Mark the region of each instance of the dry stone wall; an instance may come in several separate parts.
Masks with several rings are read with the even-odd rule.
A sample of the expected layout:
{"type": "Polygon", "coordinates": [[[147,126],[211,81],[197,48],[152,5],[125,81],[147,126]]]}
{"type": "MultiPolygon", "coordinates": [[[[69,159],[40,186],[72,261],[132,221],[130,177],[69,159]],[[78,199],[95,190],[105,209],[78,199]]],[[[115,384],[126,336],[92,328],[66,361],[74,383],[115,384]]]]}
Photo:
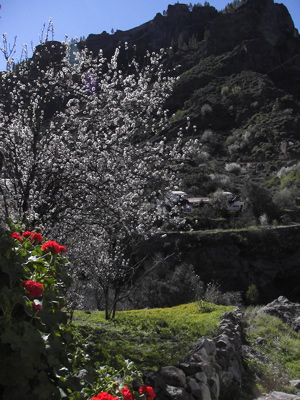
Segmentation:
{"type": "MultiPolygon", "coordinates": [[[[227,312],[223,314],[218,333],[213,339],[202,337],[198,342],[193,351],[180,363],[176,366],[166,366],[156,371],[144,371],[144,382],[154,388],[158,400],[216,400],[240,398],[241,390],[248,382],[249,376],[243,365],[243,357],[251,358],[252,356],[264,362],[264,356],[246,344],[243,327],[243,317],[241,309],[237,308],[232,312],[227,312]]],[[[300,304],[291,302],[285,296],[280,296],[276,300],[261,308],[258,312],[274,315],[288,324],[296,331],[300,332],[300,304]]],[[[256,400],[300,400],[300,392],[296,395],[280,392],[274,392],[262,395],[256,400]]],[[[287,382],[296,388],[300,389],[300,380],[287,382]]],[[[264,340],[262,337],[256,340],[264,340]]]]}
{"type": "Polygon", "coordinates": [[[202,337],[198,342],[194,350],[177,366],[166,366],[161,368],[157,371],[144,371],[144,380],[145,384],[150,385],[154,388],[158,400],[165,400],[169,399],[182,400],[218,400],[222,398],[221,393],[228,393],[238,391],[242,384],[242,380],[245,373],[242,361],[243,330],[242,325],[242,313],[237,308],[234,312],[227,312],[223,315],[218,334],[215,338],[209,339],[202,337]]]}

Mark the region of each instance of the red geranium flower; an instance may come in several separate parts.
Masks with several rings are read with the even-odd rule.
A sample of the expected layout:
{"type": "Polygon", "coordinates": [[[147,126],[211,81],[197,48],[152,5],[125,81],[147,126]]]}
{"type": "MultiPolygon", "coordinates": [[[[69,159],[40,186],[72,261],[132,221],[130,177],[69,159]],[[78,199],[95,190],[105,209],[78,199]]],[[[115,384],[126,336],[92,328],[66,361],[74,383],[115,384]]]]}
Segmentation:
{"type": "Polygon", "coordinates": [[[22,282],[22,286],[25,287],[29,294],[29,296],[30,298],[39,297],[42,295],[43,289],[43,284],[30,280],[26,280],[28,281],[22,282]]]}
{"type": "Polygon", "coordinates": [[[15,239],[21,242],[22,242],[23,239],[18,232],[12,232],[10,236],[15,239]]]}
{"type": "Polygon", "coordinates": [[[138,391],[140,394],[144,394],[147,398],[147,400],[154,400],[155,396],[155,393],[152,387],[143,385],[141,385],[138,391]]]}
{"type": "Polygon", "coordinates": [[[60,254],[58,253],[63,252],[62,247],[64,247],[65,246],[60,246],[57,242],[53,241],[50,240],[42,244],[42,250],[47,252],[51,252],[55,254],[60,254]]]}
{"type": "Polygon", "coordinates": [[[31,237],[30,240],[32,242],[42,242],[44,239],[42,235],[43,234],[37,233],[39,232],[34,232],[31,237]]]}
{"type": "Polygon", "coordinates": [[[22,236],[25,238],[27,238],[31,236],[32,232],[30,231],[26,231],[22,233],[22,236]]]}
{"type": "Polygon", "coordinates": [[[116,397],[106,392],[101,392],[96,396],[98,397],[92,397],[91,400],[100,400],[98,399],[105,400],[119,400],[118,397],[116,397]]]}
{"type": "Polygon", "coordinates": [[[123,396],[124,400],[134,400],[134,397],[132,393],[127,385],[125,385],[123,389],[122,388],[121,392],[123,396]]]}
{"type": "Polygon", "coordinates": [[[66,253],[66,247],[61,245],[60,246],[60,252],[62,253],[66,253]]]}

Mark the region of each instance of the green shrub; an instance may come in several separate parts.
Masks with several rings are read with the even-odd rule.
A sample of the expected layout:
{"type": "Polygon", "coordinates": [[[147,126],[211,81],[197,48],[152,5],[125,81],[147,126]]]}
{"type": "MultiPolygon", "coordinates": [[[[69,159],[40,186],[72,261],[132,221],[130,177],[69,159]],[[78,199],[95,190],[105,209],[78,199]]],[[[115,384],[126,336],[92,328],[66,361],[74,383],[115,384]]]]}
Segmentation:
{"type": "Polygon", "coordinates": [[[260,297],[259,292],[256,286],[256,285],[253,284],[248,287],[248,288],[245,295],[246,296],[246,300],[248,304],[253,305],[258,304],[259,302],[260,297]]]}
{"type": "Polygon", "coordinates": [[[52,241],[46,243],[40,232],[24,232],[22,237],[18,232],[9,233],[1,229],[0,234],[0,382],[0,396],[2,400],[23,399],[37,400],[60,399],[67,396],[68,392],[75,382],[69,373],[71,369],[69,354],[73,341],[70,329],[67,325],[67,315],[64,309],[64,291],[71,281],[66,271],[67,260],[63,255],[65,248],[52,241]]]}
{"type": "Polygon", "coordinates": [[[224,293],[221,291],[219,283],[215,282],[216,281],[212,281],[208,283],[206,287],[203,295],[200,299],[200,306],[201,310],[203,307],[202,305],[203,301],[210,303],[221,305],[234,305],[238,306],[242,304],[241,292],[237,292],[229,291],[224,293]]]}

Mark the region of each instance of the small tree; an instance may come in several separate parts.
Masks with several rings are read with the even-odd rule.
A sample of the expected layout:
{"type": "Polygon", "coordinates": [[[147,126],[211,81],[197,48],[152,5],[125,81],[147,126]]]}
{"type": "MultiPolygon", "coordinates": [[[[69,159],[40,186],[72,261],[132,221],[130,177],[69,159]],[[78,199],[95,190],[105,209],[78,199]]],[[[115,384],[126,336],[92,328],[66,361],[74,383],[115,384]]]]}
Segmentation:
{"type": "Polygon", "coordinates": [[[271,221],[279,217],[279,211],[277,205],[273,201],[271,193],[264,187],[260,185],[253,182],[247,182],[244,188],[243,192],[243,196],[246,200],[248,208],[252,210],[254,216],[257,220],[263,215],[265,215],[267,219],[271,221]]]}
{"type": "Polygon", "coordinates": [[[253,284],[251,284],[248,288],[246,292],[246,299],[247,303],[251,305],[255,305],[259,303],[260,297],[260,295],[257,286],[253,284]]]}
{"type": "MultiPolygon", "coordinates": [[[[182,133],[169,144],[162,134],[168,125],[167,110],[163,110],[164,101],[170,95],[175,78],[168,77],[163,65],[164,52],[146,55],[144,68],[140,68],[134,60],[128,60],[128,64],[121,67],[118,61],[120,49],[117,49],[111,60],[106,60],[101,51],[96,58],[86,49],[77,54],[75,65],[69,62],[68,43],[48,42],[38,48],[32,60],[19,66],[14,72],[3,74],[1,82],[1,128],[0,136],[4,158],[2,190],[7,214],[23,221],[28,226],[37,222],[43,223],[56,239],[63,238],[70,248],[70,258],[79,271],[86,269],[90,277],[96,270],[100,277],[109,277],[109,284],[113,283],[116,296],[113,305],[119,300],[119,285],[126,283],[132,267],[131,250],[152,232],[158,220],[165,218],[166,214],[163,209],[157,206],[157,199],[164,199],[164,193],[178,184],[176,165],[184,160],[191,146],[183,146],[182,133]],[[92,243],[91,259],[81,250],[90,248],[92,243]]],[[[125,52],[129,47],[125,44],[125,52]]]]}

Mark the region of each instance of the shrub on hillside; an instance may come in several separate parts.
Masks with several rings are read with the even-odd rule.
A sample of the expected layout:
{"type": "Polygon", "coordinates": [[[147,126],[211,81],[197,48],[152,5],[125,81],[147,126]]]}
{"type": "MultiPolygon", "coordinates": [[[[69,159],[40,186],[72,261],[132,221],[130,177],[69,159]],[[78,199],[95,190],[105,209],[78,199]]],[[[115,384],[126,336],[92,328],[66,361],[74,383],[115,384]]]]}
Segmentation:
{"type": "Polygon", "coordinates": [[[254,182],[247,182],[244,187],[244,191],[243,196],[247,202],[247,206],[252,212],[254,216],[257,220],[261,217],[261,215],[265,214],[269,221],[273,221],[274,219],[278,219],[280,216],[280,211],[278,207],[274,202],[270,191],[261,185],[254,182]]]}
{"type": "Polygon", "coordinates": [[[241,292],[235,291],[237,292],[230,291],[223,293],[221,289],[220,284],[214,281],[210,281],[204,289],[204,290],[201,297],[200,295],[200,301],[203,300],[206,302],[213,303],[219,305],[234,305],[238,306],[242,305],[242,301],[241,292]]]}
{"type": "Polygon", "coordinates": [[[200,280],[196,274],[192,265],[180,264],[174,267],[170,263],[166,262],[155,269],[147,276],[143,280],[142,284],[137,286],[137,290],[133,302],[134,307],[142,308],[147,307],[153,308],[158,307],[170,307],[194,301],[197,295],[197,291],[200,280]]]}

